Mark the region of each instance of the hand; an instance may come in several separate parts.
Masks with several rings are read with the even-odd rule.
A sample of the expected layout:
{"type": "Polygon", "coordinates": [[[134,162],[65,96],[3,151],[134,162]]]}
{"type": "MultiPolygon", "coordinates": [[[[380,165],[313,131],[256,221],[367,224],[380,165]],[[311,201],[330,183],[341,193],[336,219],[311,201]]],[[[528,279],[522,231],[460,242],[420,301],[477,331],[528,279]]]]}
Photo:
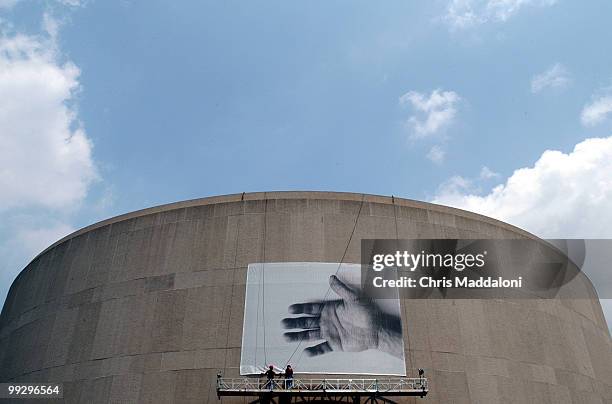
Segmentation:
{"type": "Polygon", "coordinates": [[[289,306],[289,313],[294,314],[306,314],[306,316],[282,319],[282,324],[285,329],[302,329],[302,331],[292,331],[284,333],[285,339],[290,342],[304,341],[309,342],[321,340],[324,341],[304,349],[305,353],[310,356],[315,356],[334,351],[343,352],[359,352],[369,349],[379,349],[398,357],[403,354],[400,318],[383,313],[371,299],[360,299],[359,294],[347,286],[333,274],[329,279],[330,287],[341,299],[337,300],[301,303],[289,306]]]}

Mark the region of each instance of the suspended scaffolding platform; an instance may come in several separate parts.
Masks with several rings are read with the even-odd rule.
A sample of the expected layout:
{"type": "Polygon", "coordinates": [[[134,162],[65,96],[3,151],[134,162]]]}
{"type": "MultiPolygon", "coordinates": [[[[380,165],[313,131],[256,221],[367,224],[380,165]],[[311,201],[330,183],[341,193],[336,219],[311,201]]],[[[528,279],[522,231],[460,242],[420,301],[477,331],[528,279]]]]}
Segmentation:
{"type": "Polygon", "coordinates": [[[427,378],[361,379],[304,379],[300,378],[292,379],[276,379],[269,381],[265,379],[247,378],[229,378],[217,377],[217,397],[228,396],[257,396],[261,399],[255,401],[272,401],[275,397],[279,398],[279,402],[339,401],[351,401],[355,403],[360,403],[362,397],[375,402],[379,400],[386,402],[393,402],[386,397],[411,396],[425,397],[429,391],[427,378]]]}

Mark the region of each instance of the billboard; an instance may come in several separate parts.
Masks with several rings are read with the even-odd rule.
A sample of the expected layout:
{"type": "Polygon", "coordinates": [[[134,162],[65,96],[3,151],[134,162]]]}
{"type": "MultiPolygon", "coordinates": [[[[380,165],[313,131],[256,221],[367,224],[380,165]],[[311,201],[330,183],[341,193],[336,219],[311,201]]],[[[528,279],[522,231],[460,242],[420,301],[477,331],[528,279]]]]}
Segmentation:
{"type": "Polygon", "coordinates": [[[247,275],[240,371],[242,375],[261,374],[270,364],[280,370],[290,363],[296,373],[391,375],[406,376],[406,370],[399,298],[368,299],[361,296],[361,265],[311,262],[289,262],[285,263],[249,263],[247,275]]]}

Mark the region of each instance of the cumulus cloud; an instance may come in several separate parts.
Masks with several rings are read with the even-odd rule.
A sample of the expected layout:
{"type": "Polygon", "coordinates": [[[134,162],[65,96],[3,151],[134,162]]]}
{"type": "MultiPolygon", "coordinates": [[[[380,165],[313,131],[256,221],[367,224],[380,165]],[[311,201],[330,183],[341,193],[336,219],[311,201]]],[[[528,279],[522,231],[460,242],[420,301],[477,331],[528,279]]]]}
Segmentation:
{"type": "Polygon", "coordinates": [[[405,124],[411,129],[413,137],[420,138],[433,135],[448,127],[453,121],[457,113],[457,105],[461,99],[459,95],[452,91],[444,91],[440,89],[435,89],[428,97],[426,94],[413,91],[408,92],[399,98],[399,102],[401,106],[409,106],[417,113],[409,117],[405,124]]]}
{"type": "Polygon", "coordinates": [[[453,29],[463,29],[493,21],[504,22],[516,14],[523,8],[527,6],[552,6],[557,0],[451,0],[446,7],[446,12],[443,18],[453,29]]]}
{"type": "Polygon", "coordinates": [[[75,95],[79,89],[79,70],[73,63],[60,61],[53,43],[37,37],[21,35],[4,36],[0,40],[0,190],[0,211],[15,207],[38,206],[52,208],[62,208],[75,206],[85,197],[88,187],[97,176],[92,157],[92,144],[77,118],[77,112],[74,107],[75,95]]]}
{"type": "Polygon", "coordinates": [[[476,192],[473,180],[459,175],[456,175],[451,177],[445,181],[438,187],[438,191],[435,198],[432,202],[444,204],[444,202],[440,202],[440,197],[444,197],[450,195],[460,195],[472,192],[476,192]]]}
{"type": "Polygon", "coordinates": [[[0,301],[2,301],[14,277],[34,256],[52,243],[73,231],[70,218],[85,199],[91,186],[99,178],[92,156],[92,144],[77,115],[80,70],[72,62],[63,60],[57,41],[60,25],[49,12],[44,15],[41,34],[31,35],[9,32],[0,25],[0,224],[0,301]]]}
{"type": "Polygon", "coordinates": [[[565,67],[561,63],[556,63],[544,72],[536,75],[532,78],[531,85],[531,90],[533,94],[538,93],[547,88],[553,88],[564,89],[570,82],[570,78],[569,73],[565,67]]]}
{"type": "Polygon", "coordinates": [[[502,183],[483,195],[474,188],[472,182],[461,177],[453,177],[439,188],[433,202],[456,207],[479,213],[505,221],[525,229],[539,236],[549,238],[583,238],[612,237],[612,228],[612,137],[587,139],[580,143],[569,153],[549,149],[543,153],[533,166],[518,169],[502,183]]]}
{"type": "Polygon", "coordinates": [[[581,121],[584,126],[594,126],[603,122],[612,112],[612,95],[603,95],[591,101],[589,104],[585,105],[581,113],[581,121]]]}
{"type": "Polygon", "coordinates": [[[437,164],[441,164],[444,160],[446,153],[440,146],[434,145],[429,151],[426,155],[427,158],[433,162],[437,164]]]}
{"type": "Polygon", "coordinates": [[[57,222],[43,227],[31,227],[23,228],[23,227],[16,229],[16,235],[15,239],[19,244],[31,257],[39,253],[52,244],[67,235],[75,231],[73,227],[65,223],[57,222]]]}
{"type": "Polygon", "coordinates": [[[481,169],[479,177],[481,178],[479,179],[487,180],[500,177],[500,174],[493,171],[489,168],[487,166],[483,166],[481,169]]]}

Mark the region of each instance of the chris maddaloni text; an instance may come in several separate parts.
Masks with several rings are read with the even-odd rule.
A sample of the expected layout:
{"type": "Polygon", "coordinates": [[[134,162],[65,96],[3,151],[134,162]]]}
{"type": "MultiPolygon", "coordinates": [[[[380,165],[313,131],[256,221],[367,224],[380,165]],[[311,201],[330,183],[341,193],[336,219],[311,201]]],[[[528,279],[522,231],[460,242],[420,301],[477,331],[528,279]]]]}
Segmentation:
{"type": "Polygon", "coordinates": [[[427,276],[423,276],[418,278],[414,278],[403,276],[397,279],[385,279],[382,277],[373,277],[373,286],[377,288],[430,288],[432,287],[437,288],[441,287],[452,288],[522,288],[522,277],[519,276],[517,279],[505,279],[501,277],[494,278],[492,277],[483,277],[472,279],[465,277],[456,277],[449,279],[445,277],[437,279],[427,276]]]}

